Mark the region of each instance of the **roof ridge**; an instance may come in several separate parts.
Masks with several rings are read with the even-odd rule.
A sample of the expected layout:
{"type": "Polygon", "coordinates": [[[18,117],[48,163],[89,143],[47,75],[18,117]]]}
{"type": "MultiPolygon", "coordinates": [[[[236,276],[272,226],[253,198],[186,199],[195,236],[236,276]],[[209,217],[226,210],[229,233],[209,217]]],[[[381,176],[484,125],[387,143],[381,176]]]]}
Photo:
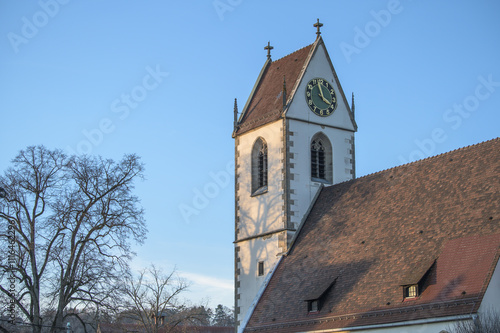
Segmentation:
{"type": "Polygon", "coordinates": [[[368,174],[362,176],[354,179],[343,182],[337,184],[340,184],[364,178],[382,173],[391,170],[411,165],[421,163],[428,160],[437,158],[441,158],[452,153],[456,153],[458,151],[469,149],[476,146],[488,143],[495,141],[500,141],[500,136],[495,138],[466,146],[457,148],[440,154],[430,156],[425,158],[410,162],[384,169],[368,174]]]}

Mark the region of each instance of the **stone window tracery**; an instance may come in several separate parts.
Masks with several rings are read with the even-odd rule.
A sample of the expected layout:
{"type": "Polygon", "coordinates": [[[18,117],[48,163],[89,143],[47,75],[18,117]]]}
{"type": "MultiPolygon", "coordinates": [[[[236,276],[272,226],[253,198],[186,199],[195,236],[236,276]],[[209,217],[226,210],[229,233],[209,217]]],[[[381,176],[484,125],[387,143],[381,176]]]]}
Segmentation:
{"type": "Polygon", "coordinates": [[[311,143],[310,149],[311,165],[311,179],[314,181],[318,181],[323,182],[332,183],[333,179],[332,149],[331,143],[326,136],[322,133],[318,133],[312,138],[311,143]]]}

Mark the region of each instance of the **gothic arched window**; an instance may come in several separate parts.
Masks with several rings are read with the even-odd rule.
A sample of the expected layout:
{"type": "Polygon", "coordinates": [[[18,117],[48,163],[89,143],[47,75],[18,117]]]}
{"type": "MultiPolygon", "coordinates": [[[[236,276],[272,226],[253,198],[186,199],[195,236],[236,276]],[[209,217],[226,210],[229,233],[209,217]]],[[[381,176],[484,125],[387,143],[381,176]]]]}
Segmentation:
{"type": "Polygon", "coordinates": [[[268,154],[266,142],[262,138],[258,138],[254,144],[252,151],[252,194],[258,194],[263,193],[267,191],[268,179],[268,171],[267,154],[268,154]]]}
{"type": "Polygon", "coordinates": [[[333,180],[332,152],[332,147],[330,142],[326,136],[322,133],[318,133],[312,138],[311,143],[310,149],[311,155],[311,177],[313,181],[332,182],[333,180]]]}

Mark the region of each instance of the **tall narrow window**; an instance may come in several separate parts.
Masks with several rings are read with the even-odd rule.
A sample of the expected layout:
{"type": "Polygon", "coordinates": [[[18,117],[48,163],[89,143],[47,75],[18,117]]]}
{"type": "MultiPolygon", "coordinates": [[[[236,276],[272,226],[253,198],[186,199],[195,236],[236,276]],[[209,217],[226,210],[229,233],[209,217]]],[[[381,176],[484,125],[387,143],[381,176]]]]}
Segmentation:
{"type": "Polygon", "coordinates": [[[265,262],[261,261],[259,262],[258,263],[258,276],[263,276],[264,274],[264,263],[265,262]]]}
{"type": "Polygon", "coordinates": [[[317,133],[313,138],[311,142],[310,150],[311,156],[311,179],[314,181],[327,182],[331,183],[333,179],[333,175],[332,168],[333,170],[332,159],[332,148],[330,142],[326,136],[322,133],[317,133]]]}
{"type": "Polygon", "coordinates": [[[254,144],[252,151],[252,194],[255,195],[263,193],[267,191],[268,179],[268,154],[267,145],[263,138],[258,138],[254,144]]]}
{"type": "Polygon", "coordinates": [[[314,139],[311,144],[311,177],[321,179],[325,179],[325,149],[323,143],[321,139],[314,139]]]}

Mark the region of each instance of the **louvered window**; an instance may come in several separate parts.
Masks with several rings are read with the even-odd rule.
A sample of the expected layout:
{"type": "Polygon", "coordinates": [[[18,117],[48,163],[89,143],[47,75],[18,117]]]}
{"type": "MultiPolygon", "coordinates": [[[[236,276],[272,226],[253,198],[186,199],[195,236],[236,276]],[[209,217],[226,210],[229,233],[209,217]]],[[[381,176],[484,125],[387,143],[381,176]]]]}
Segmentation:
{"type": "Polygon", "coordinates": [[[321,179],[325,179],[325,149],[321,140],[317,139],[312,141],[311,148],[311,177],[321,179]]]}
{"type": "Polygon", "coordinates": [[[311,180],[313,181],[332,184],[333,180],[332,146],[327,136],[320,132],[313,136],[310,145],[310,164],[311,180]]]}

